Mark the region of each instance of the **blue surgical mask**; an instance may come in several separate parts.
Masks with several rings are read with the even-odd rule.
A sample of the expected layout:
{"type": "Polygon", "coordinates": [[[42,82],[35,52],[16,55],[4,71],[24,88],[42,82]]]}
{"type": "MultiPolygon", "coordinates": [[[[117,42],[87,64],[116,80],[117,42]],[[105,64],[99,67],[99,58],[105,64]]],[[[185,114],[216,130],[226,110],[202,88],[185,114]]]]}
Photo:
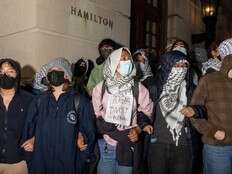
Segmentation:
{"type": "Polygon", "coordinates": [[[175,47],[173,50],[179,51],[186,55],[187,55],[187,50],[183,47],[177,46],[179,47],[175,47]]]}
{"type": "Polygon", "coordinates": [[[128,76],[131,72],[132,70],[133,65],[132,64],[130,60],[126,61],[120,61],[119,73],[124,77],[128,76]]]}

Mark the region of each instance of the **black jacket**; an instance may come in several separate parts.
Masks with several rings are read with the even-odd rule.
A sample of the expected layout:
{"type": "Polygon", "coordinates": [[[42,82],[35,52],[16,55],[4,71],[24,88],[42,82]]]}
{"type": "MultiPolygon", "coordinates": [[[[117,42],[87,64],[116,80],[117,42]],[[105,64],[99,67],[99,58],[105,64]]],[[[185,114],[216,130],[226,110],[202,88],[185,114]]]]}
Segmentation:
{"type": "Polygon", "coordinates": [[[28,110],[28,106],[32,100],[32,95],[24,91],[20,90],[20,91],[16,93],[9,105],[9,107],[7,111],[4,105],[2,97],[0,95],[0,163],[16,163],[24,159],[23,152],[23,151],[20,146],[21,146],[20,142],[21,142],[23,127],[25,122],[26,116],[28,110]]]}
{"type": "Polygon", "coordinates": [[[30,107],[24,133],[24,140],[35,136],[34,153],[33,151],[30,169],[31,174],[50,174],[54,173],[59,174],[74,174],[81,173],[80,171],[85,160],[92,158],[93,154],[94,141],[95,137],[94,116],[92,106],[89,100],[82,96],[80,97],[79,112],[77,114],[74,103],[75,93],[76,92],[70,91],[62,94],[57,101],[51,92],[46,92],[38,96],[33,102],[30,107]],[[88,149],[83,153],[80,152],[77,147],[77,137],[78,131],[81,131],[84,135],[88,145],[88,149]]]}

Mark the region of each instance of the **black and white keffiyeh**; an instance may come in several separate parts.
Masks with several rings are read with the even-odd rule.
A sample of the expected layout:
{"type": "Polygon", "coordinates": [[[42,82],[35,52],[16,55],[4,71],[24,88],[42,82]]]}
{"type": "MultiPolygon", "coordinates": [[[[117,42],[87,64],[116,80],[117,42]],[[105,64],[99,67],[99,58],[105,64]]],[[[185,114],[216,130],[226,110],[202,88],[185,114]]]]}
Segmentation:
{"type": "Polygon", "coordinates": [[[146,53],[144,49],[140,49],[136,51],[133,55],[141,54],[141,57],[142,55],[145,61],[144,65],[144,69],[140,69],[139,74],[139,79],[140,81],[144,81],[146,78],[154,76],[153,75],[151,68],[149,64],[148,57],[147,59],[146,53]]]}
{"type": "Polygon", "coordinates": [[[219,71],[221,67],[221,61],[218,59],[216,58],[213,58],[209,59],[206,63],[205,61],[202,65],[202,74],[205,75],[208,69],[211,68],[215,70],[215,71],[219,71]]]}
{"type": "Polygon", "coordinates": [[[179,67],[173,67],[171,71],[167,80],[166,84],[164,84],[162,94],[161,92],[159,104],[161,109],[162,114],[167,124],[167,127],[170,131],[176,144],[177,146],[178,144],[179,138],[181,134],[181,130],[183,126],[184,115],[183,115],[179,112],[182,107],[187,104],[186,87],[185,77],[187,72],[187,68],[179,67]]]}
{"type": "Polygon", "coordinates": [[[133,114],[132,114],[134,98],[133,95],[132,88],[134,85],[134,77],[136,74],[136,69],[133,63],[129,49],[125,47],[123,47],[111,53],[109,57],[106,59],[105,64],[103,69],[103,73],[105,81],[106,88],[109,94],[108,100],[107,102],[106,113],[104,117],[105,121],[116,124],[119,127],[129,127],[131,124],[133,114]],[[133,66],[131,71],[129,75],[125,77],[120,75],[118,77],[117,69],[120,62],[121,55],[123,50],[125,50],[128,52],[133,66]]]}
{"type": "Polygon", "coordinates": [[[112,52],[108,58],[106,59],[103,70],[103,74],[105,81],[106,86],[109,93],[113,94],[128,90],[130,90],[134,84],[134,77],[136,74],[136,69],[133,63],[129,49],[125,47],[120,48],[112,52]],[[128,76],[124,77],[122,76],[119,78],[117,78],[116,73],[117,68],[120,62],[121,55],[123,50],[125,50],[129,53],[131,61],[133,65],[133,67],[131,72],[128,76]]]}

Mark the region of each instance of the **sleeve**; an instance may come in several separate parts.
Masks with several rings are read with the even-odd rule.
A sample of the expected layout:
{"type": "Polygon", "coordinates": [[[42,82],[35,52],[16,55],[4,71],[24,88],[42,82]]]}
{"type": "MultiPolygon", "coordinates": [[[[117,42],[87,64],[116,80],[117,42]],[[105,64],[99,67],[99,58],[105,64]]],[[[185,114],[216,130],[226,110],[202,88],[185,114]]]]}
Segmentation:
{"type": "Polygon", "coordinates": [[[91,72],[90,77],[89,75],[89,79],[87,85],[87,89],[89,93],[92,93],[93,90],[96,85],[97,85],[95,80],[94,77],[94,68],[91,72]]]}
{"type": "Polygon", "coordinates": [[[79,128],[84,137],[84,139],[88,145],[88,147],[86,151],[80,153],[84,153],[82,155],[86,157],[86,159],[92,161],[92,160],[95,156],[94,154],[94,150],[96,134],[95,117],[93,109],[91,102],[86,99],[83,100],[85,100],[84,104],[81,105],[80,112],[80,118],[79,122],[80,126],[79,128]]]}
{"type": "Polygon", "coordinates": [[[36,126],[38,118],[39,113],[38,111],[38,107],[40,100],[40,99],[41,98],[37,97],[35,98],[34,98],[29,106],[27,113],[26,119],[25,121],[22,137],[22,143],[28,139],[33,137],[35,134],[36,126]]]}
{"type": "Polygon", "coordinates": [[[102,90],[103,82],[99,83],[93,90],[92,96],[92,100],[94,111],[96,117],[102,116],[103,115],[103,111],[104,107],[103,109],[102,98],[102,90]]]}
{"type": "Polygon", "coordinates": [[[232,140],[232,132],[226,129],[225,132],[225,140],[224,138],[223,143],[227,144],[231,144],[232,140]]]}
{"type": "Polygon", "coordinates": [[[152,124],[150,118],[149,120],[149,116],[148,118],[143,112],[138,112],[137,115],[137,123],[142,130],[145,126],[150,125],[152,124]]]}
{"type": "Polygon", "coordinates": [[[191,117],[191,121],[195,128],[202,134],[210,137],[214,136],[214,135],[218,129],[218,128],[207,120],[207,110],[205,106],[207,102],[208,91],[207,90],[207,80],[206,76],[202,78],[199,83],[193,94],[193,96],[190,103],[191,107],[193,107],[194,111],[196,111],[196,115],[192,118],[191,117]]]}
{"type": "Polygon", "coordinates": [[[120,142],[121,141],[125,141],[123,140],[128,139],[129,141],[127,134],[128,136],[128,131],[119,131],[116,126],[115,124],[106,122],[103,118],[102,115],[104,114],[104,110],[102,102],[102,88],[103,82],[101,82],[95,87],[93,91],[92,100],[94,111],[95,112],[97,129],[98,133],[102,134],[106,134],[108,135],[115,140],[120,142]]]}
{"type": "Polygon", "coordinates": [[[151,119],[153,113],[153,109],[154,105],[150,97],[149,92],[140,82],[139,84],[139,88],[138,103],[138,112],[142,112],[148,117],[151,119]]]}

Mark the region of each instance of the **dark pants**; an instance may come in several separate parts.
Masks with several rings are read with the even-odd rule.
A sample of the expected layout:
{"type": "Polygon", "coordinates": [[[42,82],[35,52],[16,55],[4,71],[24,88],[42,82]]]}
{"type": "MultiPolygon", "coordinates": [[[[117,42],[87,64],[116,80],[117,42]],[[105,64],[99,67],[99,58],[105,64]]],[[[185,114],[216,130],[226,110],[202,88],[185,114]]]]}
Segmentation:
{"type": "Polygon", "coordinates": [[[154,143],[150,143],[149,150],[148,158],[149,174],[191,174],[191,169],[192,159],[190,149],[188,146],[176,146],[173,144],[167,144],[156,142],[154,143]]]}

